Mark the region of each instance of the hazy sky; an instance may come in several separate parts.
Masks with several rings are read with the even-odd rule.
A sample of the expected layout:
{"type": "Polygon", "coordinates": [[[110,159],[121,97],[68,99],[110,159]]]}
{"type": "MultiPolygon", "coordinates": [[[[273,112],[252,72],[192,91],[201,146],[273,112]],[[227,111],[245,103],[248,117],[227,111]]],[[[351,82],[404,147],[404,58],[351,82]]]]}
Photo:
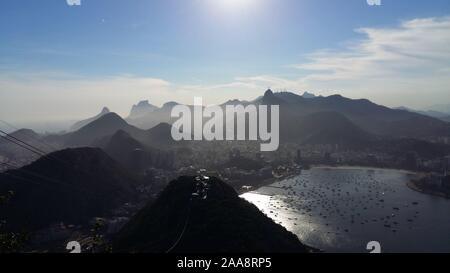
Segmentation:
{"type": "Polygon", "coordinates": [[[322,95],[339,94],[353,98],[367,98],[377,103],[393,106],[403,105],[418,108],[436,104],[450,103],[450,0],[382,0],[382,7],[369,6],[365,0],[81,0],[81,6],[68,6],[65,0],[30,1],[26,0],[2,0],[0,11],[0,118],[12,122],[27,120],[81,118],[95,115],[104,105],[126,117],[133,103],[146,99],[157,106],[169,100],[192,104],[194,96],[202,96],[207,103],[220,103],[232,98],[251,99],[258,97],[269,87],[275,90],[287,90],[298,93],[307,91],[322,95]]]}

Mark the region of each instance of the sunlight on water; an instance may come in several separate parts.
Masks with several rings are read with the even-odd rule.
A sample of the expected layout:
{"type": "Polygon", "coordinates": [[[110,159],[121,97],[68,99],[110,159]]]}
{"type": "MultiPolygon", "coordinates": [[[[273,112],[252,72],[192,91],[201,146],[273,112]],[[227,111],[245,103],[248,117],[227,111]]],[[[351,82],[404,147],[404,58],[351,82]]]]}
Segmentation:
{"type": "Polygon", "coordinates": [[[315,168],[296,177],[277,182],[253,192],[243,194],[241,197],[254,204],[265,214],[298,236],[301,241],[312,246],[326,251],[341,252],[366,252],[366,244],[370,241],[380,241],[385,252],[417,252],[422,251],[450,252],[450,239],[447,235],[450,228],[450,201],[445,199],[418,193],[408,188],[405,183],[411,179],[412,175],[402,171],[356,168],[315,168]]]}

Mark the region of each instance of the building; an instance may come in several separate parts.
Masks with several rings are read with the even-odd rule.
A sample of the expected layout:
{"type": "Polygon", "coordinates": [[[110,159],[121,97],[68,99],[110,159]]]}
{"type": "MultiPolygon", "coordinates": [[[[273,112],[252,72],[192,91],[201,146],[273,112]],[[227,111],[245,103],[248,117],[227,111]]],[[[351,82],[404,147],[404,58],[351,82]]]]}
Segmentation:
{"type": "Polygon", "coordinates": [[[450,155],[445,157],[442,160],[442,164],[443,172],[444,176],[449,175],[450,175],[450,155]]]}

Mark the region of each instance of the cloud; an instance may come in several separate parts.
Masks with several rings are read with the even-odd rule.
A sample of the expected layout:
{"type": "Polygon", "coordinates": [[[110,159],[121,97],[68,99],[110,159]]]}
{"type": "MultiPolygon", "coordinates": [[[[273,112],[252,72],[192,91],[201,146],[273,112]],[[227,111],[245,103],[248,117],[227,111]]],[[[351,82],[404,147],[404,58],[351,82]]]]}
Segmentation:
{"type": "Polygon", "coordinates": [[[101,107],[106,106],[122,115],[127,116],[132,104],[145,98],[151,99],[154,104],[163,104],[164,99],[172,95],[170,83],[161,79],[128,75],[122,75],[109,77],[95,78],[50,71],[35,73],[7,73],[0,76],[0,117],[11,120],[25,120],[29,121],[35,119],[59,120],[77,118],[96,113],[100,111],[101,107]]]}
{"type": "Polygon", "coordinates": [[[323,80],[348,79],[359,79],[363,77],[383,77],[395,75],[402,75],[415,69],[428,74],[437,72],[441,69],[448,68],[450,60],[450,17],[438,18],[417,19],[404,22],[397,28],[363,28],[355,30],[366,38],[355,42],[342,51],[320,51],[309,55],[310,62],[294,65],[295,68],[324,73],[311,75],[307,78],[315,78],[323,80]]]}
{"type": "Polygon", "coordinates": [[[448,74],[450,66],[450,17],[442,17],[440,18],[432,18],[416,19],[402,22],[399,26],[388,28],[360,28],[355,31],[364,37],[350,43],[342,50],[322,50],[306,55],[309,61],[291,66],[307,73],[307,75],[297,80],[308,87],[315,89],[331,88],[335,90],[339,89],[353,96],[374,98],[380,102],[392,105],[407,104],[420,106],[425,98],[430,103],[437,100],[450,100],[450,78],[448,74]]]}
{"type": "Polygon", "coordinates": [[[239,98],[246,97],[243,93],[255,96],[260,95],[262,91],[269,87],[275,90],[306,91],[311,91],[326,95],[338,93],[354,98],[368,98],[376,102],[390,106],[404,105],[419,108],[441,101],[450,101],[450,37],[450,17],[416,19],[405,21],[394,27],[378,28],[362,28],[354,30],[361,38],[347,42],[342,49],[322,49],[306,55],[307,62],[288,66],[296,70],[299,76],[291,78],[268,75],[258,75],[251,77],[237,77],[230,83],[212,86],[194,86],[188,90],[197,92],[219,90],[235,94],[239,98]],[[240,92],[230,92],[235,88],[240,92]]]}
{"type": "Polygon", "coordinates": [[[127,116],[131,106],[140,100],[147,99],[153,104],[160,105],[169,100],[173,100],[183,103],[193,103],[193,96],[202,96],[206,104],[218,104],[233,98],[251,100],[261,95],[264,90],[269,87],[275,90],[310,91],[325,95],[337,93],[354,98],[368,98],[376,102],[390,106],[403,105],[418,108],[443,102],[450,102],[450,17],[416,19],[402,22],[398,26],[381,28],[362,28],[355,30],[362,37],[347,43],[342,49],[323,49],[306,55],[308,61],[290,66],[299,76],[289,78],[271,75],[258,75],[251,77],[236,77],[232,81],[215,84],[179,84],[149,76],[121,75],[106,77],[90,77],[49,71],[29,73],[8,73],[8,69],[1,69],[0,80],[0,116],[8,120],[27,119],[60,119],[85,117],[90,114],[95,114],[105,105],[123,116],[127,116]]]}

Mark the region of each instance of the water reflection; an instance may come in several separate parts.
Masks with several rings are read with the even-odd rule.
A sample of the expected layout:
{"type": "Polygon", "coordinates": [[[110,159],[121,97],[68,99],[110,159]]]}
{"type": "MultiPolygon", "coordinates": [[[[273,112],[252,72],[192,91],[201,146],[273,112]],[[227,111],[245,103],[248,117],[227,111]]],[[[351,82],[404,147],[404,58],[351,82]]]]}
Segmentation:
{"type": "Polygon", "coordinates": [[[450,252],[450,201],[437,197],[425,195],[411,190],[405,185],[414,175],[401,171],[358,168],[314,168],[296,177],[278,182],[254,192],[243,194],[242,197],[255,204],[267,215],[297,235],[303,242],[327,251],[336,252],[366,252],[366,244],[370,241],[378,241],[382,243],[383,250],[389,252],[450,252]]]}

